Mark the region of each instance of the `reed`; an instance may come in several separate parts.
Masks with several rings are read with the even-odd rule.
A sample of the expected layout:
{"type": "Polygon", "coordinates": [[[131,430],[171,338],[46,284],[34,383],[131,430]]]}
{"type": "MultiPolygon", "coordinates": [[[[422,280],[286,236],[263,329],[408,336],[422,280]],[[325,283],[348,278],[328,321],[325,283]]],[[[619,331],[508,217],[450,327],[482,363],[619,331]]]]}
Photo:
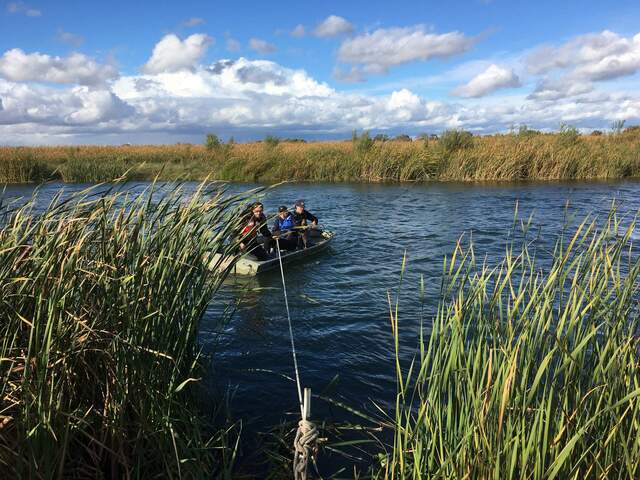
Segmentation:
{"type": "Polygon", "coordinates": [[[0,478],[210,478],[215,475],[229,477],[234,458],[233,427],[216,430],[203,412],[213,410],[211,398],[206,399],[206,410],[199,409],[202,392],[198,386],[205,363],[197,342],[199,322],[227,272],[210,272],[203,266],[203,255],[214,249],[230,256],[234,247],[223,242],[236,228],[245,196],[232,197],[203,185],[193,194],[187,195],[180,186],[152,185],[144,193],[132,197],[125,188],[98,186],[65,199],[58,196],[39,214],[32,199],[22,206],[0,203],[0,478]]]}
{"type": "Polygon", "coordinates": [[[635,221],[625,223],[613,212],[604,223],[588,218],[571,233],[561,233],[553,252],[535,249],[535,239],[527,238],[527,222],[523,222],[521,241],[509,241],[504,259],[495,266],[477,262],[473,247],[457,246],[455,253],[444,261],[441,299],[430,332],[423,330],[415,358],[408,366],[401,361],[399,353],[400,324],[397,303],[390,302],[392,332],[396,348],[397,397],[392,446],[381,457],[374,478],[499,478],[503,479],[606,478],[638,478],[640,470],[640,350],[638,296],[640,261],[630,239],[637,233],[635,221]]]}
{"type": "Polygon", "coordinates": [[[49,178],[75,182],[107,181],[125,173],[135,179],[198,180],[213,178],[220,180],[274,182],[287,180],[304,181],[358,182],[492,181],[605,179],[640,177],[640,134],[637,128],[615,135],[579,135],[574,129],[566,128],[557,134],[542,134],[526,129],[512,135],[472,136],[467,132],[448,131],[438,140],[428,139],[409,141],[405,139],[381,141],[365,135],[355,136],[352,141],[297,142],[270,138],[264,142],[223,144],[212,139],[208,145],[166,145],[0,148],[0,183],[38,181],[49,178]]]}

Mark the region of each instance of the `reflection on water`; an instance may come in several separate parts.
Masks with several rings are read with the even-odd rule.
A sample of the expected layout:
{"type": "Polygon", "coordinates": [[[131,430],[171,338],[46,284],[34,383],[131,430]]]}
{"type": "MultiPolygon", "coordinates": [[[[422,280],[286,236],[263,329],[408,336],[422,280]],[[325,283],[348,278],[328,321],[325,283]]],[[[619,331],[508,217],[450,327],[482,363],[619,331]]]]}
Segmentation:
{"type": "MultiPolygon", "coordinates": [[[[306,184],[284,185],[269,193],[264,201],[267,212],[272,212],[281,204],[292,205],[297,198],[304,198],[309,210],[320,218],[320,223],[338,233],[331,248],[304,263],[286,266],[286,281],[304,384],[319,392],[338,374],[339,380],[332,395],[356,406],[373,410],[371,399],[389,409],[396,398],[388,315],[387,292],[395,293],[403,255],[407,251],[407,270],[400,302],[400,328],[403,355],[410,357],[414,351],[419,323],[419,283],[422,275],[425,280],[427,321],[434,309],[440,283],[443,255],[450,253],[461,234],[473,239],[478,257],[494,261],[504,252],[506,234],[512,224],[516,201],[523,219],[533,214],[532,235],[540,235],[541,246],[551,249],[567,215],[580,219],[589,213],[606,214],[613,200],[619,201],[621,211],[635,213],[640,207],[640,183],[558,183],[507,185],[434,184],[430,185],[398,185],[306,184]]],[[[278,423],[286,412],[296,411],[296,395],[294,385],[283,377],[293,375],[287,324],[279,271],[275,270],[254,279],[230,279],[209,309],[202,327],[202,341],[206,351],[215,351],[215,379],[222,385],[237,385],[234,409],[235,416],[260,417],[249,429],[278,423]],[[217,330],[217,321],[226,306],[235,304],[239,299],[243,300],[221,336],[217,330]]],[[[33,186],[8,186],[6,196],[29,195],[33,186]]],[[[321,418],[340,414],[317,401],[314,415],[321,418]]],[[[62,185],[54,184],[42,188],[40,194],[45,199],[62,185]]],[[[250,185],[233,185],[231,190],[249,189],[250,185]]],[[[70,192],[87,186],[65,186],[70,192]]],[[[140,184],[133,191],[139,191],[146,185],[140,184]]]]}

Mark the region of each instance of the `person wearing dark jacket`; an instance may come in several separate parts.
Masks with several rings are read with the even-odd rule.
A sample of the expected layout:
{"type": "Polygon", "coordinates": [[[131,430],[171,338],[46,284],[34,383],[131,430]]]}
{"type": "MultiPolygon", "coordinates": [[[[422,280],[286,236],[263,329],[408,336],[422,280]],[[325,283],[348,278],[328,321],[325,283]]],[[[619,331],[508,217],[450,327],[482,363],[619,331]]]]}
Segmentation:
{"type": "Polygon", "coordinates": [[[278,214],[275,219],[272,228],[272,235],[278,238],[278,243],[281,249],[289,251],[295,250],[297,248],[298,240],[298,234],[293,230],[294,224],[293,215],[288,210],[286,206],[280,206],[278,210],[278,214]]]}
{"type": "MultiPolygon", "coordinates": [[[[296,227],[318,226],[318,218],[306,210],[304,200],[297,200],[295,203],[295,208],[292,215],[295,228],[296,227]]],[[[305,248],[307,248],[308,240],[308,229],[304,228],[300,228],[302,233],[299,234],[299,238],[305,248]]]]}
{"type": "Polygon", "coordinates": [[[250,214],[249,214],[240,234],[241,239],[240,244],[240,250],[243,252],[249,252],[256,256],[261,262],[270,258],[268,254],[270,250],[273,241],[272,236],[268,228],[266,216],[264,214],[264,208],[262,203],[258,202],[252,205],[250,214]],[[259,244],[257,236],[259,232],[264,238],[263,244],[259,244]]]}

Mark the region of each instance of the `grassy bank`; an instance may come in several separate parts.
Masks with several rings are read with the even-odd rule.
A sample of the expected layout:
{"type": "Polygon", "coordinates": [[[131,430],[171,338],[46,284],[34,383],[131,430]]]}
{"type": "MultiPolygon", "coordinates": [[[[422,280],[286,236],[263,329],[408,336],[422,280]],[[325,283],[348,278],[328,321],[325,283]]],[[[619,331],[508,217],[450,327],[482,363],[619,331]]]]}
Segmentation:
{"type": "Polygon", "coordinates": [[[222,180],[275,182],[285,180],[342,182],[431,181],[435,180],[452,181],[588,179],[616,179],[640,176],[640,132],[635,128],[616,135],[578,135],[573,129],[554,134],[533,134],[526,130],[519,134],[476,137],[453,131],[447,132],[439,139],[374,141],[364,134],[352,141],[302,142],[279,142],[275,140],[245,144],[228,144],[214,143],[208,147],[197,145],[142,146],[0,147],[0,183],[36,182],[51,178],[72,182],[99,182],[126,175],[133,179],[176,179],[201,180],[208,177],[222,180]]]}
{"type": "Polygon", "coordinates": [[[84,193],[67,200],[55,199],[43,213],[35,214],[30,203],[18,208],[0,204],[0,449],[0,478],[202,478],[228,474],[233,462],[233,447],[227,445],[227,430],[217,431],[202,412],[216,409],[207,397],[204,411],[199,408],[199,383],[204,363],[197,340],[199,322],[225,275],[206,271],[201,256],[211,249],[221,248],[228,256],[231,246],[224,247],[222,241],[236,226],[239,206],[235,199],[197,193],[186,203],[179,190],[154,195],[153,188],[133,199],[125,193],[84,193]]]}
{"type": "MultiPolygon", "coordinates": [[[[509,247],[503,261],[493,268],[477,263],[472,250],[458,248],[453,256],[444,262],[442,292],[431,334],[423,338],[411,367],[396,363],[398,390],[393,446],[382,456],[376,478],[489,478],[512,479],[596,478],[619,479],[640,477],[640,313],[638,309],[640,261],[630,245],[636,225],[625,226],[613,215],[601,230],[595,221],[584,223],[571,235],[562,236],[553,252],[537,251],[525,241],[521,248],[509,247]]],[[[392,304],[391,322],[397,349],[402,322],[392,304]]]]}

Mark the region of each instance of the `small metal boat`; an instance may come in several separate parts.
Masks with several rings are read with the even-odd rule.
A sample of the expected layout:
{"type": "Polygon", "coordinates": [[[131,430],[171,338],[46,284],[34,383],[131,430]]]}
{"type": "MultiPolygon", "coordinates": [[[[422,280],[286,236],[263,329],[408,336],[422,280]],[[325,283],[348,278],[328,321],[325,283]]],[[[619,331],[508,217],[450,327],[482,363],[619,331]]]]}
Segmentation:
{"type": "MultiPolygon", "coordinates": [[[[324,250],[329,246],[335,235],[332,231],[310,230],[307,248],[293,251],[281,251],[282,264],[301,261],[324,250]]],[[[257,259],[254,255],[248,253],[237,259],[235,265],[231,268],[231,273],[239,275],[255,275],[270,270],[279,268],[279,262],[277,254],[267,260],[261,261],[257,259]]],[[[210,270],[227,268],[234,259],[230,258],[221,263],[219,253],[215,253],[205,260],[210,270]]]]}

